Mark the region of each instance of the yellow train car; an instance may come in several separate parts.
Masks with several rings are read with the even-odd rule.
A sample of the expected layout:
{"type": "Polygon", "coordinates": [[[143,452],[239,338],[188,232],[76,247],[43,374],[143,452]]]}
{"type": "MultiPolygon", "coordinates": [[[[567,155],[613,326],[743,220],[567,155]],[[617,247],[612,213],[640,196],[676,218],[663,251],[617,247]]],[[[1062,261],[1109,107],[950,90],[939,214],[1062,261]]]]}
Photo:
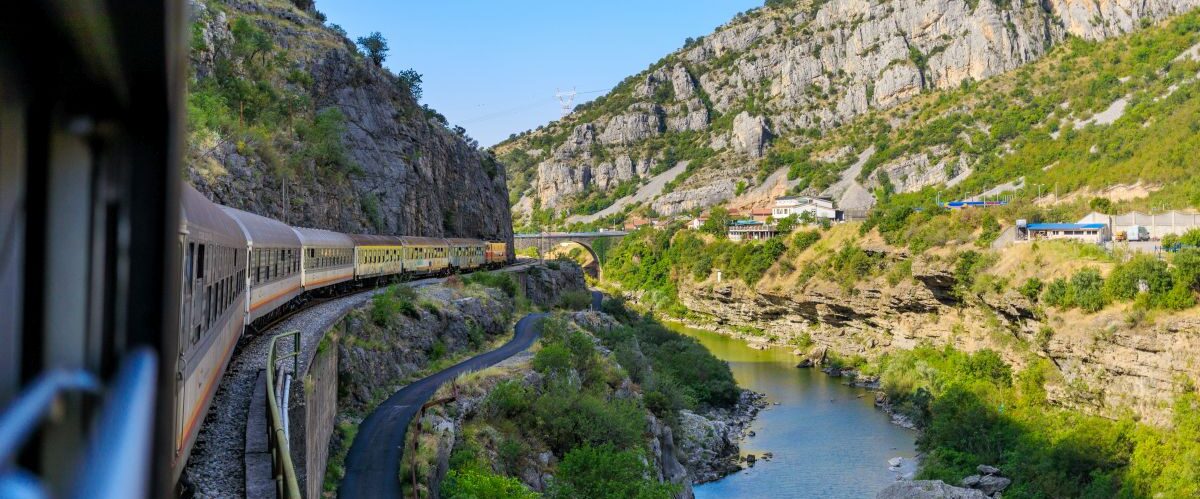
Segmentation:
{"type": "Polygon", "coordinates": [[[360,279],[402,274],[403,270],[403,255],[404,247],[400,237],[373,235],[349,235],[355,246],[355,276],[360,279]]]}
{"type": "Polygon", "coordinates": [[[437,238],[403,236],[399,238],[402,242],[403,248],[403,269],[405,273],[424,275],[438,274],[448,272],[450,268],[449,257],[449,245],[445,239],[437,238]]]}
{"type": "Polygon", "coordinates": [[[446,239],[449,246],[449,263],[452,271],[467,271],[482,268],[485,264],[485,242],[477,239],[451,238],[446,239]]]}

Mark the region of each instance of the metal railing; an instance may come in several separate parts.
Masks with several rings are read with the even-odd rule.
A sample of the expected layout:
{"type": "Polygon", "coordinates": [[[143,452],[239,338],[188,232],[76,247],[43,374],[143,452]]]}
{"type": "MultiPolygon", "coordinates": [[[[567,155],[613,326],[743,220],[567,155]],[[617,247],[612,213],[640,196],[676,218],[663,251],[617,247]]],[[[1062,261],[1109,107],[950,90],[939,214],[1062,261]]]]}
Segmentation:
{"type": "MultiPolygon", "coordinates": [[[[151,479],[151,444],[153,438],[157,357],[150,349],[138,349],[126,356],[112,383],[79,468],[79,472],[68,497],[89,498],[133,498],[146,497],[151,479]]],[[[41,425],[55,401],[64,393],[77,392],[95,394],[101,391],[100,380],[86,370],[54,370],[39,376],[31,385],[0,417],[0,497],[48,498],[48,487],[36,476],[19,468],[13,463],[15,454],[41,425]]]]}
{"type": "MultiPolygon", "coordinates": [[[[294,465],[291,458],[289,441],[282,412],[275,392],[276,361],[289,358],[293,359],[292,374],[299,373],[300,331],[290,331],[274,336],[271,340],[267,362],[266,378],[270,429],[268,439],[272,460],[272,466],[277,498],[300,499],[301,495],[294,465]],[[277,346],[280,339],[289,336],[294,338],[294,347],[292,352],[281,356],[277,355],[277,346]]],[[[288,400],[284,400],[284,411],[288,400]]]]}

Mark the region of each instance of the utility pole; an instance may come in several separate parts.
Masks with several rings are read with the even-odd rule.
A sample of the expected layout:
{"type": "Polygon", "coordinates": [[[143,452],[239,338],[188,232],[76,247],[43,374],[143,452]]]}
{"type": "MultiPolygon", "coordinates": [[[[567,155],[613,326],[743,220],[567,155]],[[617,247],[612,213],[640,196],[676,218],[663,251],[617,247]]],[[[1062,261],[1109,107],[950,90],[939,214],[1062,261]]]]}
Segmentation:
{"type": "Polygon", "coordinates": [[[559,101],[562,107],[562,117],[564,118],[573,110],[573,101],[577,93],[576,89],[574,87],[569,91],[563,91],[557,88],[555,96],[559,101]]]}

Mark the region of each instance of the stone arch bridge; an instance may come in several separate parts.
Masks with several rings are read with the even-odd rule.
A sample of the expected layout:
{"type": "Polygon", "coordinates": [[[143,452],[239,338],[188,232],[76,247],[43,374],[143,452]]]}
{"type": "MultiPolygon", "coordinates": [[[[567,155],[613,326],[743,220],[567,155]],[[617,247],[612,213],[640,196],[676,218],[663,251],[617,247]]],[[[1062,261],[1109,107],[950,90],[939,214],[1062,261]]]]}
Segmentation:
{"type": "Polygon", "coordinates": [[[598,232],[580,232],[576,233],[552,232],[514,235],[514,250],[518,252],[524,249],[536,248],[539,255],[545,255],[552,250],[573,244],[577,244],[589,253],[596,263],[595,275],[598,275],[600,259],[594,248],[595,244],[601,240],[606,240],[613,244],[629,233],[622,231],[600,231],[598,232]]]}

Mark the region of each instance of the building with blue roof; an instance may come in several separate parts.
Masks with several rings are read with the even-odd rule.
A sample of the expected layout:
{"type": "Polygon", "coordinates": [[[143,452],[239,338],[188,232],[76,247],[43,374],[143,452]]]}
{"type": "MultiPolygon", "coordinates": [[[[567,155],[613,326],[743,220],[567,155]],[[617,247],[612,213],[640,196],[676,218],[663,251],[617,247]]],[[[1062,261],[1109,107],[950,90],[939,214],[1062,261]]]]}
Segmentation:
{"type": "Polygon", "coordinates": [[[1109,225],[1105,223],[1038,223],[1024,224],[1023,221],[1018,221],[1018,239],[1035,240],[1068,239],[1097,244],[1101,244],[1111,239],[1111,231],[1109,225]]]}

